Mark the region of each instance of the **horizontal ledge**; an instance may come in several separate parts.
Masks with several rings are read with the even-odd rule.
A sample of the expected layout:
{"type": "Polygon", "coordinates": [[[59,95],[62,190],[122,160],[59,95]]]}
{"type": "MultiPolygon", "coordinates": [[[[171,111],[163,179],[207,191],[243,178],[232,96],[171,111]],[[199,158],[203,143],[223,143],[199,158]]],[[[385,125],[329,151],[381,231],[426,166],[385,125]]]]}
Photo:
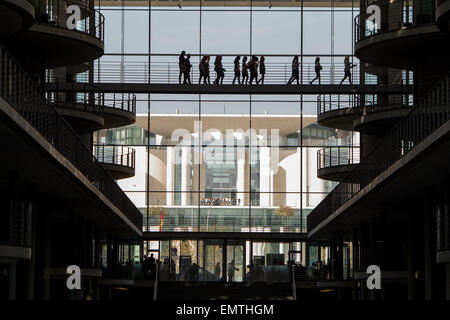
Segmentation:
{"type": "Polygon", "coordinates": [[[143,240],[187,239],[238,239],[247,240],[251,239],[272,240],[293,240],[297,241],[302,240],[306,240],[306,233],[290,233],[256,232],[143,232],[143,240]]]}
{"type": "MultiPolygon", "coordinates": [[[[158,84],[136,83],[94,83],[95,87],[105,93],[118,93],[171,94],[238,94],[242,95],[249,94],[261,94],[265,95],[282,94],[290,94],[294,95],[307,94],[345,94],[368,93],[413,93],[413,85],[391,85],[387,86],[383,85],[339,85],[335,84],[319,85],[311,85],[307,84],[295,85],[274,84],[258,85],[234,85],[230,84],[218,85],[210,84],[204,85],[200,84],[158,84]]],[[[54,92],[90,92],[92,88],[86,88],[84,84],[62,83],[46,83],[46,90],[54,92]]]]}

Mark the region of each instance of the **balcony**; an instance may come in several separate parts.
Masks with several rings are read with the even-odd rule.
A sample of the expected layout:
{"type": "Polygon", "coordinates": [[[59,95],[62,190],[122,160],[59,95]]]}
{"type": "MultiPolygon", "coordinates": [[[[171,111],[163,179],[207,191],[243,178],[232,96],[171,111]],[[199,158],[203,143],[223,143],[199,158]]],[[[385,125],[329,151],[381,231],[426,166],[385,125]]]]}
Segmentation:
{"type": "Polygon", "coordinates": [[[112,93],[106,94],[96,87],[86,83],[82,85],[85,89],[85,92],[77,92],[73,91],[54,93],[56,92],[47,92],[48,99],[56,105],[58,110],[69,122],[78,133],[87,133],[102,129],[106,129],[124,126],[134,123],[136,118],[136,97],[134,94],[122,93],[112,93]]]}
{"type": "MultiPolygon", "coordinates": [[[[11,200],[4,196],[0,204],[0,259],[27,260],[31,259],[31,246],[32,220],[31,205],[29,201],[21,200],[11,200]]],[[[7,191],[2,191],[2,195],[7,195],[7,191]]]]}
{"type": "Polygon", "coordinates": [[[349,174],[359,162],[360,158],[360,150],[359,146],[338,146],[334,147],[325,147],[317,151],[317,166],[318,170],[317,175],[320,179],[335,181],[340,182],[349,174]]]}
{"type": "Polygon", "coordinates": [[[92,8],[87,4],[81,1],[59,0],[54,0],[48,1],[40,0],[35,2],[35,22],[29,30],[20,35],[17,40],[17,45],[22,46],[22,50],[30,50],[43,53],[45,57],[46,68],[78,64],[94,60],[100,57],[104,52],[104,17],[99,11],[92,8]],[[75,23],[71,29],[71,13],[65,12],[70,5],[75,5],[80,8],[80,21],[75,23]]]}
{"type": "Polygon", "coordinates": [[[448,0],[437,0],[436,3],[436,23],[440,30],[444,32],[450,32],[450,1],[448,0]]]}
{"type": "Polygon", "coordinates": [[[97,159],[103,166],[113,178],[116,180],[133,177],[135,174],[135,150],[131,148],[122,146],[106,145],[94,145],[93,150],[94,155],[97,159]]]}
{"type": "Polygon", "coordinates": [[[33,7],[28,0],[0,0],[0,38],[7,37],[12,35],[16,33],[29,28],[33,23],[34,19],[35,11],[33,7]]]}
{"type": "Polygon", "coordinates": [[[399,121],[399,120],[410,112],[413,105],[413,95],[405,93],[406,94],[392,94],[364,95],[364,103],[354,109],[355,115],[353,122],[353,129],[359,132],[378,136],[382,136],[399,121]]]}
{"type": "Polygon", "coordinates": [[[355,18],[355,55],[360,59],[377,65],[388,66],[409,70],[417,68],[415,61],[417,56],[423,57],[431,53],[441,53],[444,58],[446,56],[445,49],[448,39],[440,32],[435,23],[435,10],[431,1],[396,0],[391,2],[383,1],[376,1],[370,4],[376,5],[380,8],[381,14],[380,24],[375,23],[368,13],[363,12],[355,18]]]}
{"type": "Polygon", "coordinates": [[[39,88],[4,47],[0,46],[0,55],[2,59],[0,65],[0,105],[1,109],[3,142],[8,141],[15,146],[9,149],[7,154],[11,170],[21,170],[26,177],[28,173],[31,179],[53,194],[70,194],[75,199],[81,199],[85,201],[84,211],[90,214],[91,218],[100,221],[104,227],[115,228],[124,234],[136,236],[140,234],[142,226],[142,215],[131,201],[96,159],[72,128],[56,110],[55,106],[49,102],[39,88]],[[46,171],[44,165],[48,165],[51,160],[51,170],[46,171]],[[21,134],[25,136],[26,140],[20,138],[21,134]],[[68,188],[63,191],[61,186],[68,188]],[[29,161],[31,156],[34,161],[29,161]]]}
{"type": "Polygon", "coordinates": [[[345,95],[338,95],[324,94],[317,97],[317,107],[318,123],[323,126],[330,128],[353,131],[354,108],[359,105],[359,101],[358,96],[353,94],[345,95]]]}

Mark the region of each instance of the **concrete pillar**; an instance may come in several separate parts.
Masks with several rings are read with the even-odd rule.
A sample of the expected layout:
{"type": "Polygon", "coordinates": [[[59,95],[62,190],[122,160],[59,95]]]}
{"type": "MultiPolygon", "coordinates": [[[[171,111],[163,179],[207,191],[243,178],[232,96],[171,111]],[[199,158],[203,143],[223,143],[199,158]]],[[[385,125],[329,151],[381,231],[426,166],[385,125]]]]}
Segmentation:
{"type": "Polygon", "coordinates": [[[16,262],[11,262],[9,266],[9,271],[8,275],[9,279],[8,294],[8,299],[11,300],[15,300],[16,298],[16,262]]]}
{"type": "MultiPolygon", "coordinates": [[[[360,237],[360,265],[361,271],[365,271],[368,265],[368,238],[369,228],[365,224],[361,226],[359,239],[360,237]]],[[[361,300],[365,300],[368,299],[368,290],[365,282],[364,279],[361,283],[360,294],[361,300]]]]}
{"type": "MultiPolygon", "coordinates": [[[[353,274],[350,275],[352,279],[355,271],[359,271],[359,242],[358,229],[354,228],[352,231],[352,258],[353,274]]],[[[357,283],[354,279],[353,281],[352,292],[352,299],[354,300],[358,300],[359,296],[358,295],[358,290],[357,283]]]]}
{"type": "Polygon", "coordinates": [[[337,267],[336,273],[337,271],[337,279],[343,279],[343,259],[344,255],[343,252],[344,248],[343,239],[343,235],[342,231],[339,231],[337,237],[337,244],[336,242],[337,248],[337,255],[336,259],[337,261],[336,265],[337,267]]]}
{"type": "Polygon", "coordinates": [[[245,182],[247,180],[245,176],[245,149],[243,148],[238,148],[236,149],[237,157],[237,175],[236,184],[237,196],[236,194],[237,199],[237,203],[240,203],[240,206],[244,206],[245,203],[244,200],[245,182]]]}
{"type": "Polygon", "coordinates": [[[450,264],[446,264],[445,267],[445,284],[446,288],[445,290],[446,300],[450,300],[450,264]]]}
{"type": "Polygon", "coordinates": [[[31,216],[31,258],[28,263],[27,272],[27,300],[35,300],[35,283],[36,261],[36,223],[37,225],[36,216],[36,208],[37,207],[33,206],[31,216]]]}
{"type": "Polygon", "coordinates": [[[433,300],[433,266],[435,262],[436,256],[436,243],[434,235],[435,235],[434,213],[431,206],[430,190],[425,190],[424,194],[425,194],[423,206],[424,228],[424,257],[425,261],[424,266],[425,297],[426,300],[433,300]]]}
{"type": "MultiPolygon", "coordinates": [[[[173,185],[173,178],[174,160],[174,156],[173,147],[167,147],[167,156],[166,161],[167,159],[166,166],[167,171],[166,174],[166,185],[167,191],[172,191],[174,190],[173,185]]],[[[173,205],[173,193],[171,192],[167,192],[166,195],[166,205],[173,205]]]]}
{"type": "Polygon", "coordinates": [[[415,273],[414,262],[414,243],[413,238],[414,240],[413,224],[412,217],[409,217],[407,224],[407,233],[406,231],[407,239],[407,256],[408,290],[408,300],[415,300],[415,288],[414,277],[415,273]]]}
{"type": "Polygon", "coordinates": [[[43,275],[42,298],[44,300],[49,300],[50,281],[50,277],[49,273],[51,253],[50,234],[50,217],[47,215],[45,215],[44,220],[45,227],[44,229],[45,235],[44,233],[43,256],[43,275]]]}

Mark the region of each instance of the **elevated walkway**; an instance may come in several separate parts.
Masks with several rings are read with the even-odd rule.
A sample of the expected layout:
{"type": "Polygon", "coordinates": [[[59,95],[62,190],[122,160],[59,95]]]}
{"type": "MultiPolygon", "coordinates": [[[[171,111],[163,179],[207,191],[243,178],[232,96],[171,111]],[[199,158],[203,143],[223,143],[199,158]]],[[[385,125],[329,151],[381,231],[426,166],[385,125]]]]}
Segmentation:
{"type": "MultiPolygon", "coordinates": [[[[225,84],[221,85],[207,84],[161,84],[135,83],[130,82],[126,83],[96,83],[93,85],[103,92],[108,93],[121,93],[125,92],[129,93],[142,94],[230,94],[243,95],[248,94],[271,95],[276,95],[281,94],[285,95],[314,94],[352,94],[359,93],[374,94],[393,94],[398,93],[413,92],[413,86],[411,85],[346,85],[331,84],[315,85],[303,84],[297,85],[275,84],[253,85],[237,85],[225,84]]],[[[47,83],[46,87],[47,91],[58,92],[68,92],[72,91],[81,92],[85,92],[90,89],[82,84],[60,83],[47,83]]]]}

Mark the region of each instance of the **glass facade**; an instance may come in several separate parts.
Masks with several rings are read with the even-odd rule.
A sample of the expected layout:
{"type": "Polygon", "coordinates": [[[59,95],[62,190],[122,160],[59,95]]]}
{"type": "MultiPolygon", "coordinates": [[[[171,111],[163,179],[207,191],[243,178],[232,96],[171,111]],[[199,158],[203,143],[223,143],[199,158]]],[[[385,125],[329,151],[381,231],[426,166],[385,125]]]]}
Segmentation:
{"type": "MultiPolygon", "coordinates": [[[[317,178],[317,151],[324,146],[343,146],[359,143],[359,137],[356,133],[322,127],[317,122],[317,95],[211,94],[137,94],[137,115],[135,125],[97,132],[93,139],[98,143],[132,146],[136,151],[135,177],[117,181],[144,216],[143,231],[155,234],[174,233],[170,240],[145,241],[145,251],[152,254],[162,262],[162,280],[245,281],[250,277],[255,281],[284,281],[289,278],[287,265],[289,260],[305,265],[305,243],[292,240],[259,240],[248,238],[248,234],[256,233],[301,235],[307,232],[306,217],[336,184],[317,178]],[[204,239],[199,232],[245,234],[239,239],[204,239]],[[177,238],[176,233],[192,233],[192,239],[177,238]]],[[[199,80],[198,65],[202,56],[211,55],[211,84],[215,77],[213,59],[220,53],[223,57],[223,65],[226,70],[224,84],[230,84],[233,77],[233,60],[237,56],[265,55],[268,83],[285,84],[290,77],[292,56],[299,55],[301,66],[299,82],[305,84],[314,78],[314,59],[320,55],[323,68],[322,84],[338,83],[343,74],[343,57],[348,54],[355,63],[357,59],[352,56],[352,20],[358,13],[354,6],[343,8],[305,6],[299,1],[274,8],[251,1],[248,5],[221,7],[215,4],[165,7],[152,2],[152,7],[101,7],[106,20],[105,55],[94,64],[94,78],[99,82],[166,84],[178,84],[180,75],[178,61],[181,50],[191,54],[192,69],[190,79],[195,85],[199,80]]],[[[357,82],[360,74],[355,68],[353,78],[357,82]]]]}

